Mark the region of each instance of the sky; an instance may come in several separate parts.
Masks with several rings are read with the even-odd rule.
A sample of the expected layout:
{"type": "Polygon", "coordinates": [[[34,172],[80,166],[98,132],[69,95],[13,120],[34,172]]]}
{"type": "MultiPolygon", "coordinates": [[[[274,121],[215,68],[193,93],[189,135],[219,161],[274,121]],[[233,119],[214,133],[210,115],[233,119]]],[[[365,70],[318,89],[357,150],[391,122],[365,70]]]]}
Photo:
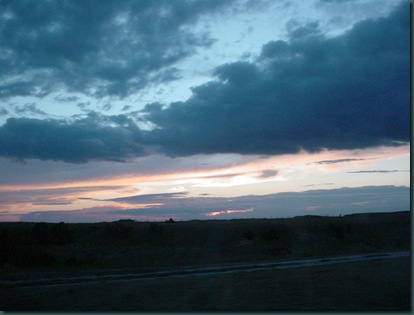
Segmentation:
{"type": "Polygon", "coordinates": [[[0,6],[0,221],[63,222],[97,222],[130,219],[139,221],[292,217],[300,215],[342,215],[365,212],[401,211],[410,209],[410,2],[406,0],[191,0],[124,0],[12,1],[2,0],[0,6]]]}

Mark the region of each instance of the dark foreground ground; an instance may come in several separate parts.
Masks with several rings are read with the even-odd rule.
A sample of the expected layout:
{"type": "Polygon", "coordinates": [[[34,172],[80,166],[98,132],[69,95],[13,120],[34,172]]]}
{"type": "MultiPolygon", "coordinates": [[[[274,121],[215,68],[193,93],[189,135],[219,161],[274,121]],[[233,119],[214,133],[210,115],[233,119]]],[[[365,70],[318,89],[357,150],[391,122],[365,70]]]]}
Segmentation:
{"type": "Polygon", "coordinates": [[[399,258],[387,260],[363,262],[305,268],[241,273],[203,277],[174,278],[125,282],[104,282],[100,283],[37,288],[25,287],[0,290],[0,302],[4,310],[29,311],[410,311],[410,258],[399,258]]]}
{"type": "MultiPolygon", "coordinates": [[[[0,224],[2,250],[0,280],[24,279],[87,274],[101,274],[113,272],[139,272],[229,263],[284,260],[387,251],[410,250],[410,212],[397,213],[360,215],[337,217],[302,217],[291,219],[259,220],[234,220],[228,221],[140,223],[128,221],[94,224],[36,224],[32,223],[0,224]]],[[[260,271],[203,277],[174,278],[125,282],[101,282],[93,284],[81,284],[56,287],[20,287],[0,289],[0,310],[33,311],[263,311],[410,311],[411,281],[411,266],[409,257],[392,259],[282,270],[260,271]]]]}

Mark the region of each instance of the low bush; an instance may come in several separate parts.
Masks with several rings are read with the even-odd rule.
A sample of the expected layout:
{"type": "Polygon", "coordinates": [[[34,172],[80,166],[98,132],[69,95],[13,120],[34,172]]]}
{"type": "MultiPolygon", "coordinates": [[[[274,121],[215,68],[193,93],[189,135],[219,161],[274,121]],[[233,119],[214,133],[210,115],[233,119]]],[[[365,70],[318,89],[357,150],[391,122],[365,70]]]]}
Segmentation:
{"type": "Polygon", "coordinates": [[[105,229],[105,234],[108,235],[113,238],[118,239],[125,239],[130,238],[133,234],[133,229],[132,227],[122,223],[118,222],[112,222],[114,223],[109,223],[105,226],[104,231],[105,229]]]}
{"type": "Polygon", "coordinates": [[[253,240],[255,239],[255,235],[251,230],[247,230],[249,231],[246,231],[243,235],[244,238],[248,240],[253,240]]]}
{"type": "Polygon", "coordinates": [[[153,222],[149,224],[148,233],[148,240],[150,244],[158,245],[162,242],[163,228],[157,223],[153,222]]]}
{"type": "Polygon", "coordinates": [[[7,248],[5,252],[2,253],[2,259],[0,260],[0,264],[4,265],[7,264],[21,268],[46,267],[52,266],[56,262],[54,257],[44,251],[43,249],[32,246],[21,247],[7,248]]]}
{"type": "Polygon", "coordinates": [[[267,242],[277,242],[280,238],[280,233],[273,227],[270,228],[262,234],[262,239],[267,242]]]}

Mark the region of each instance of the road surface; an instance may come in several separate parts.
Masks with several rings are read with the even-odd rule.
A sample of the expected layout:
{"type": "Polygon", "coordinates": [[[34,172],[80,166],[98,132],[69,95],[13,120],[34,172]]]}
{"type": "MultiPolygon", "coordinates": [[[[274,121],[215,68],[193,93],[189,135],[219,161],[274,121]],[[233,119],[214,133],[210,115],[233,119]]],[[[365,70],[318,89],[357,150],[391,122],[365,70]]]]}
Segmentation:
{"type": "Polygon", "coordinates": [[[32,287],[55,286],[60,286],[74,284],[80,284],[102,282],[102,281],[111,282],[147,280],[171,277],[207,276],[243,272],[251,272],[265,270],[311,267],[335,264],[347,263],[373,260],[390,259],[410,256],[410,251],[402,251],[398,252],[374,253],[346,256],[317,258],[301,260],[283,261],[245,264],[202,267],[193,268],[178,270],[152,272],[140,273],[96,275],[69,277],[59,277],[24,280],[0,280],[0,288],[6,288],[28,286],[32,287]]]}

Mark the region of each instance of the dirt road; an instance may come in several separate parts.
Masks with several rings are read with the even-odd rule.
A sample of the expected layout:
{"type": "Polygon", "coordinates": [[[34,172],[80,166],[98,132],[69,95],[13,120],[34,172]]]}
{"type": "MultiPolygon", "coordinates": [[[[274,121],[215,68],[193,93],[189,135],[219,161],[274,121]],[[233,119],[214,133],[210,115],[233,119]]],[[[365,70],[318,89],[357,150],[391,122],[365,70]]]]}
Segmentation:
{"type": "Polygon", "coordinates": [[[63,277],[45,278],[25,280],[7,280],[9,281],[0,280],[0,288],[6,288],[30,286],[31,287],[61,286],[77,284],[94,283],[105,281],[106,282],[120,282],[146,280],[164,278],[181,277],[212,276],[212,275],[258,271],[263,270],[286,269],[321,266],[326,265],[348,263],[362,261],[389,259],[404,257],[410,257],[410,251],[401,251],[399,252],[375,253],[336,257],[314,258],[310,259],[247,264],[210,266],[175,270],[140,273],[123,273],[100,275],[93,275],[70,277],[63,277]]]}

